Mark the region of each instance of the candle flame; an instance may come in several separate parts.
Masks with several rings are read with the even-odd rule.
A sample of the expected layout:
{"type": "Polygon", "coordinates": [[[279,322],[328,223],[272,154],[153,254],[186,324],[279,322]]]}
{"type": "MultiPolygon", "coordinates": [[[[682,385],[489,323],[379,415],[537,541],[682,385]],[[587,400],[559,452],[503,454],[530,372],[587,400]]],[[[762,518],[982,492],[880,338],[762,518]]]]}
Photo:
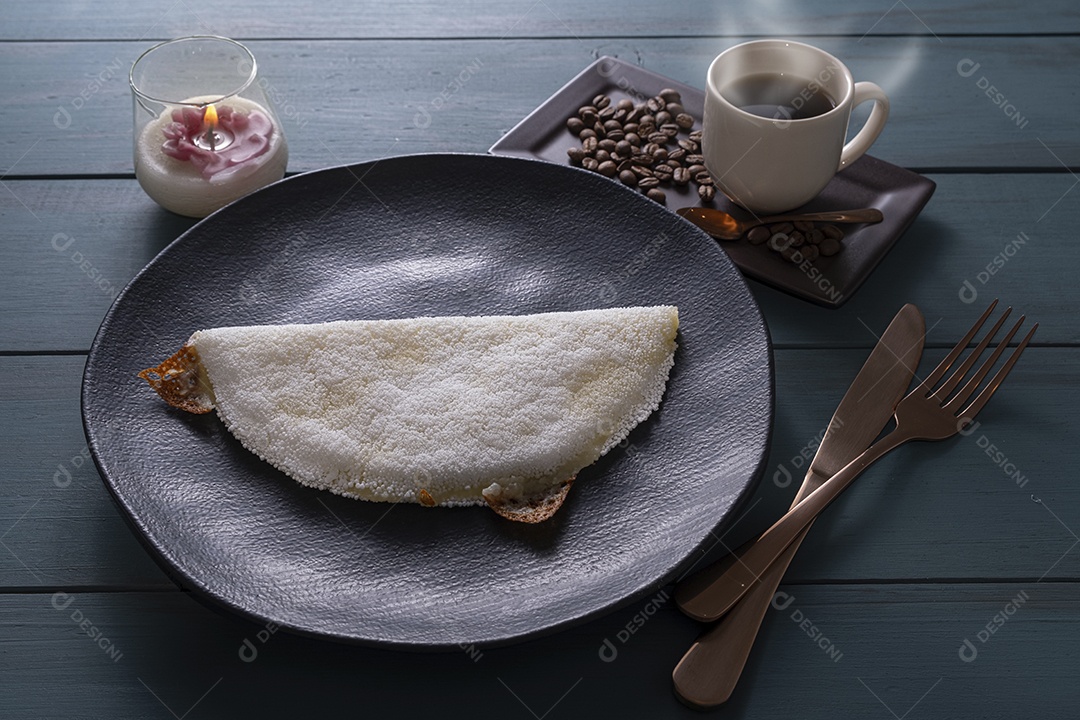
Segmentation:
{"type": "Polygon", "coordinates": [[[218,123],[218,117],[215,105],[211,104],[205,107],[204,114],[204,124],[207,125],[210,130],[215,130],[218,123]]]}

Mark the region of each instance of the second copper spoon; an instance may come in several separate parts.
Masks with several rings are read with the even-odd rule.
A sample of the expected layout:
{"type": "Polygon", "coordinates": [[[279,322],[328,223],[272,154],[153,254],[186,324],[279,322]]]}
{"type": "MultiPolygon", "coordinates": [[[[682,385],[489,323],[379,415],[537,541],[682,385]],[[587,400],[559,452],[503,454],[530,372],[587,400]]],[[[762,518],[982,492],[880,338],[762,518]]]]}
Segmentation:
{"type": "Polygon", "coordinates": [[[747,231],[757,226],[783,222],[806,221],[815,221],[839,223],[876,223],[884,219],[881,211],[875,208],[826,212],[780,215],[749,220],[740,220],[721,210],[697,207],[687,207],[676,210],[677,214],[693,223],[717,239],[737,240],[747,231]]]}

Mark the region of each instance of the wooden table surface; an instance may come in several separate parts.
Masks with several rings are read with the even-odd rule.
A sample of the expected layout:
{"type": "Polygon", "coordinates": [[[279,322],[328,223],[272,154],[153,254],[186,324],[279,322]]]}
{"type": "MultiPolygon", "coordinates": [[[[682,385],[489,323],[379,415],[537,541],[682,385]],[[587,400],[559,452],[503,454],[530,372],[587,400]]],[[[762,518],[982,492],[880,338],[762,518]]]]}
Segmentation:
{"type": "Polygon", "coordinates": [[[845,3],[495,1],[413,3],[149,0],[141,2],[9,1],[0,6],[0,439],[0,718],[181,718],[435,715],[514,718],[694,716],[671,693],[670,670],[702,628],[658,597],[646,597],[600,620],[520,646],[436,654],[409,654],[339,645],[273,632],[205,606],[165,577],[123,522],[89,460],[78,411],[81,373],[94,332],[117,292],[140,268],[194,222],[164,212],[144,195],[133,178],[128,68],[139,53],[158,39],[210,32],[247,41],[273,89],[291,146],[290,172],[422,151],[482,151],[600,54],[611,54],[700,88],[710,58],[746,37],[801,37],[845,59],[857,78],[877,81],[892,98],[892,115],[872,154],[929,175],[939,186],[927,208],[854,298],[839,310],[823,310],[751,282],[774,340],[777,401],[771,456],[759,489],[724,541],[735,546],[777,518],[795,493],[780,467],[795,470],[893,313],[907,301],[921,306],[930,328],[921,372],[934,365],[990,299],[996,296],[1042,323],[1035,342],[970,436],[899,450],[858,481],[816,524],[781,588],[793,603],[769,615],[736,695],[717,717],[1074,717],[1080,701],[1080,490],[1074,409],[1080,402],[1080,246],[1079,135],[1080,6],[1070,2],[852,0],[845,3]],[[610,663],[600,656],[606,639],[618,650],[610,663]],[[976,302],[964,302],[965,282],[977,291],[976,302]],[[414,121],[423,108],[431,124],[414,121]]]}

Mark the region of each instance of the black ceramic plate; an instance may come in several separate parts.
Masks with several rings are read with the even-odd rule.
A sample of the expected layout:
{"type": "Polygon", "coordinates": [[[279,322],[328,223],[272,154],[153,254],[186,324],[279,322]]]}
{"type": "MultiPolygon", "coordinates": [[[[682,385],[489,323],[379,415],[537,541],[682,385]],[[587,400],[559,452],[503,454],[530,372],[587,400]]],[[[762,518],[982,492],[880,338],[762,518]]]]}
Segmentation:
{"type": "MultiPolygon", "coordinates": [[[[845,250],[830,258],[821,258],[811,266],[798,267],[762,246],[751,246],[746,240],[721,242],[731,259],[746,275],[795,296],[828,307],[839,307],[854,294],[923,208],[937,186],[924,176],[866,155],[846,170],[837,174],[819,196],[795,212],[805,212],[876,207],[884,213],[884,222],[872,225],[846,225],[845,250]]],[[[608,94],[615,102],[626,97],[637,101],[656,95],[662,88],[671,87],[681,92],[684,108],[698,120],[693,129],[699,129],[704,105],[703,91],[609,56],[598,59],[489,148],[491,153],[548,160],[567,165],[566,149],[580,142],[566,129],[565,121],[598,94],[608,94]]],[[[664,186],[668,209],[701,205],[695,189],[664,186]]],[[[750,215],[719,193],[715,202],[709,205],[747,219],[750,215]]]]}
{"type": "Polygon", "coordinates": [[[772,422],[772,365],[766,327],[741,276],[707,236],[644,198],[588,172],[541,162],[481,155],[419,155],[309,173],[283,181],[236,202],[196,225],[154,259],[119,296],[94,341],[83,381],[83,419],[91,450],[105,483],[139,537],[178,583],[254,619],[321,636],[390,646],[424,648],[509,642],[582,621],[651,591],[683,570],[751,489],[763,463],[772,422]],[[301,486],[241,448],[214,414],[195,417],[164,405],[135,373],[170,355],[196,329],[214,326],[466,314],[513,314],[661,303],[678,304],[681,322],[676,364],[661,408],[629,436],[627,443],[580,473],[565,506],[548,522],[532,527],[503,520],[485,507],[447,509],[359,502],[301,486]]]}

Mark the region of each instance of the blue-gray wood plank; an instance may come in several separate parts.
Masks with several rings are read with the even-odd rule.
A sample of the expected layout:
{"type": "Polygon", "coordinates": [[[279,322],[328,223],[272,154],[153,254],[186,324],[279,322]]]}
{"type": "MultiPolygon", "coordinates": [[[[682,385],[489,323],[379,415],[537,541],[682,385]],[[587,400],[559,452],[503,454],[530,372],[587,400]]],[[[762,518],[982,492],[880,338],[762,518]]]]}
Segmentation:
{"type": "Polygon", "coordinates": [[[0,268],[0,687],[0,717],[203,717],[345,713],[381,715],[468,713],[482,717],[693,716],[671,696],[669,670],[700,629],[665,604],[654,614],[648,597],[593,623],[515,648],[403,655],[275,634],[263,645],[258,627],[204,607],[172,584],[128,532],[86,456],[77,407],[83,357],[112,294],[192,222],[162,212],[145,197],[131,178],[128,65],[155,40],[202,31],[249,39],[282,108],[296,172],[392,154],[428,151],[482,151],[598,54],[612,54],[699,87],[711,56],[746,37],[801,36],[845,58],[858,78],[880,82],[893,98],[893,116],[872,153],[900,165],[932,171],[939,191],[904,238],[844,309],[825,311],[751,282],[776,342],[777,412],[772,451],[759,489],[713,555],[752,536],[783,511],[798,481],[799,452],[812,445],[881,328],[904,301],[920,304],[931,328],[921,374],[953,343],[988,298],[998,296],[1043,324],[1032,348],[968,437],[901,449],[862,478],[816,525],[783,585],[793,604],[770,614],[734,700],[721,712],[736,717],[808,716],[957,717],[1071,716],[1080,698],[1075,681],[1080,619],[1080,493],[1073,480],[1080,359],[1076,176],[1080,7],[1060,0],[1033,5],[959,0],[938,4],[860,0],[850,3],[589,3],[547,0],[398,3],[237,0],[225,10],[169,0],[133,3],[55,1],[0,4],[0,268]],[[422,128],[414,121],[456,78],[464,78],[422,128]],[[599,658],[605,638],[619,651],[614,663],[599,658]],[[245,638],[258,650],[255,663],[239,657],[245,638]],[[813,627],[829,639],[824,649],[806,634],[813,627]]]}

